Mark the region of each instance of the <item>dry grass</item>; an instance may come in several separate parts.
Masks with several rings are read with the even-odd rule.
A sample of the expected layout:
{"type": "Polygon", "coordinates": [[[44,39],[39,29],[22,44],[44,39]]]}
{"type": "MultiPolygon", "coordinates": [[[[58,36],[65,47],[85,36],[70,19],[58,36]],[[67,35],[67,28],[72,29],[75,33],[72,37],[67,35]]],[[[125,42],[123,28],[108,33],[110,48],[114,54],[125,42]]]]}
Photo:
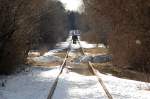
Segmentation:
{"type": "Polygon", "coordinates": [[[53,55],[57,56],[61,58],[64,58],[66,54],[67,53],[62,52],[58,52],[53,55]]]}
{"type": "Polygon", "coordinates": [[[38,62],[31,60],[29,60],[28,63],[29,65],[34,66],[39,66],[46,67],[57,66],[61,64],[61,62],[38,62]]]}
{"type": "Polygon", "coordinates": [[[84,49],[85,53],[94,54],[108,54],[108,49],[106,48],[92,48],[90,49],[84,49]]]}

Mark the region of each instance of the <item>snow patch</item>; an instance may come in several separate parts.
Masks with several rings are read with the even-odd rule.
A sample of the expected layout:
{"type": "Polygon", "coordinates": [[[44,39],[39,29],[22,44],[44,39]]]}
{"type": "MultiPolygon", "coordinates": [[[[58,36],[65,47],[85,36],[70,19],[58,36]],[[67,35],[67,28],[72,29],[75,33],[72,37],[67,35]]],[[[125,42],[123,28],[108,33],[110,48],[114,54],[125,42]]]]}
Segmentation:
{"type": "Polygon", "coordinates": [[[6,87],[2,88],[1,86],[0,88],[0,99],[46,99],[49,93],[49,90],[56,77],[58,74],[59,69],[57,68],[43,68],[33,67],[29,73],[21,73],[17,75],[14,75],[7,77],[7,80],[6,87]]]}
{"type": "Polygon", "coordinates": [[[46,56],[42,56],[33,58],[34,61],[41,62],[46,62],[44,63],[53,62],[60,62],[64,59],[61,59],[60,57],[52,55],[44,55],[46,56]]]}
{"type": "Polygon", "coordinates": [[[109,55],[96,55],[98,56],[94,56],[92,61],[91,62],[95,63],[99,63],[108,62],[112,60],[112,57],[109,55]]]}
{"type": "Polygon", "coordinates": [[[86,76],[78,74],[73,72],[68,72],[70,73],[63,73],[61,76],[56,89],[54,94],[53,99],[105,99],[107,98],[104,91],[98,82],[97,78],[93,76],[86,76]]]}
{"type": "Polygon", "coordinates": [[[63,51],[63,49],[53,49],[55,50],[51,50],[43,55],[44,56],[49,56],[61,51],[63,51]]]}
{"type": "Polygon", "coordinates": [[[90,61],[94,63],[101,63],[108,62],[112,60],[112,57],[109,55],[98,55],[96,56],[82,56],[75,60],[77,61],[74,61],[78,63],[83,62],[89,62],[90,61]]]}
{"type": "Polygon", "coordinates": [[[144,90],[139,89],[138,85],[139,86],[143,85],[141,86],[149,85],[150,87],[150,83],[148,83],[137,81],[124,79],[108,75],[106,75],[99,73],[99,75],[102,79],[103,80],[105,85],[107,86],[107,88],[113,97],[115,99],[150,99],[150,91],[147,91],[143,89],[144,90]]]}
{"type": "Polygon", "coordinates": [[[75,60],[76,63],[85,62],[87,62],[92,61],[93,57],[91,56],[82,56],[75,60]]]}

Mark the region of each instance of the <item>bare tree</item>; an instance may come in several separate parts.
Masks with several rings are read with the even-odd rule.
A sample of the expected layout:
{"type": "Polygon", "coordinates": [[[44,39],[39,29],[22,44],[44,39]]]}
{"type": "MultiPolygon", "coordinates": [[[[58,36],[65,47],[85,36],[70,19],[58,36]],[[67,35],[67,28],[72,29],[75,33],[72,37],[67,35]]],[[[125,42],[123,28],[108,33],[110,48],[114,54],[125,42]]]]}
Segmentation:
{"type": "Polygon", "coordinates": [[[106,33],[109,33],[107,39],[109,41],[108,43],[110,47],[110,51],[112,52],[113,56],[113,63],[118,66],[122,66],[132,68],[137,70],[141,70],[144,67],[145,70],[150,71],[150,68],[148,67],[150,63],[150,52],[147,50],[150,50],[150,44],[149,46],[150,40],[150,32],[149,34],[150,29],[149,27],[150,25],[149,20],[150,22],[149,13],[149,7],[150,1],[148,0],[142,1],[144,0],[133,0],[135,1],[129,0],[91,0],[93,1],[88,0],[84,0],[86,8],[86,13],[91,17],[93,17],[92,22],[92,26],[94,26],[96,31],[99,31],[98,28],[100,29],[103,28],[106,33]],[[107,22],[102,22],[105,21],[107,22]]]}
{"type": "MultiPolygon", "coordinates": [[[[62,26],[66,26],[62,24],[62,21],[60,17],[64,15],[64,11],[60,3],[54,1],[48,0],[12,0],[1,0],[0,3],[0,16],[1,20],[0,25],[0,53],[1,51],[0,58],[0,74],[7,74],[11,73],[14,69],[18,67],[17,65],[19,65],[25,63],[27,57],[28,51],[36,46],[41,44],[40,39],[47,39],[45,40],[52,39],[48,41],[50,42],[43,42],[51,45],[50,43],[54,44],[59,38],[59,34],[64,33],[63,28],[65,31],[65,27],[60,27],[62,26]],[[49,18],[45,18],[50,16],[49,21],[52,24],[46,24],[47,27],[43,29],[39,29],[44,21],[48,19],[49,18]],[[41,33],[45,34],[48,33],[48,38],[42,38],[41,33]],[[57,17],[61,22],[56,22],[57,17]],[[49,31],[45,30],[50,27],[49,31]],[[63,12],[60,15],[59,12],[63,12]],[[59,33],[57,33],[58,31],[59,29],[59,33]],[[56,31],[54,32],[51,31],[56,31]],[[55,39],[52,38],[57,38],[55,39]]],[[[47,35],[43,36],[46,37],[47,35]]]]}

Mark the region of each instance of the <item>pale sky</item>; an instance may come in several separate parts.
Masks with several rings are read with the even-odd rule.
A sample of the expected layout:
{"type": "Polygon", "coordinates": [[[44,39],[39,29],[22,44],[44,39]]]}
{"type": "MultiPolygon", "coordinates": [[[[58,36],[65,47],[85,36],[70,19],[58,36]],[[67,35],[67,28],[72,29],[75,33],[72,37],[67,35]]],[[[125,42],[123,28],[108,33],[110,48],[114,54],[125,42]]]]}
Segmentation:
{"type": "Polygon", "coordinates": [[[79,9],[82,5],[82,0],[60,0],[65,6],[66,10],[77,11],[79,11],[79,9]]]}

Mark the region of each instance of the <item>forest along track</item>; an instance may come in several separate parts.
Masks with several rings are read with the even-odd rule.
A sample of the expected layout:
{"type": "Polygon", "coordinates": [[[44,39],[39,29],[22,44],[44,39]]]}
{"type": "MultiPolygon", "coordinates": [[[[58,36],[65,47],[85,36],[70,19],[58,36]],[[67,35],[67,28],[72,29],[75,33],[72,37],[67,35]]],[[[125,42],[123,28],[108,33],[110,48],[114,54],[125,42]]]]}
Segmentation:
{"type": "MultiPolygon", "coordinates": [[[[107,88],[104,83],[103,81],[99,76],[97,72],[98,72],[94,67],[94,63],[93,65],[90,61],[86,64],[79,64],[81,65],[73,63],[73,59],[70,59],[72,58],[68,56],[71,54],[69,54],[71,51],[71,43],[70,43],[66,51],[66,54],[63,62],[60,66],[60,71],[51,88],[48,96],[47,99],[52,99],[55,92],[55,90],[56,88],[60,77],[63,72],[64,68],[65,68],[74,72],[76,72],[80,74],[87,75],[92,75],[96,76],[99,82],[106,94],[108,98],[109,99],[113,99],[113,98],[107,89],[107,88]]],[[[80,45],[80,49],[79,50],[75,50],[76,52],[76,56],[75,58],[79,56],[84,55],[84,56],[86,55],[83,48],[82,47],[80,41],[78,41],[79,45],[80,45]]]]}

